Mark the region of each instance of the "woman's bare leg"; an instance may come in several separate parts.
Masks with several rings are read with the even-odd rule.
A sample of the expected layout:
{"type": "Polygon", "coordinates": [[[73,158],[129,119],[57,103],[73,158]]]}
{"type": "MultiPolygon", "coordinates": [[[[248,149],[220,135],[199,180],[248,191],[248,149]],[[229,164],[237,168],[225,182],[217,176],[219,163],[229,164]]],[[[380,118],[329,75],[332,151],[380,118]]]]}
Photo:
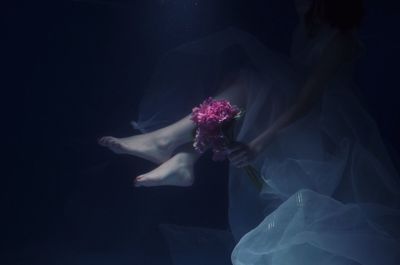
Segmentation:
{"type": "Polygon", "coordinates": [[[192,140],[192,130],[194,129],[194,125],[190,118],[190,114],[180,120],[166,127],[148,133],[136,135],[124,138],[117,138],[110,136],[103,137],[99,140],[99,144],[110,149],[117,154],[127,154],[137,156],[146,159],[155,163],[160,164],[168,160],[171,156],[174,150],[179,146],[192,140]]]}
{"type": "MultiPolygon", "coordinates": [[[[99,144],[109,148],[116,153],[124,153],[140,157],[151,161],[155,163],[160,164],[168,160],[171,156],[176,148],[193,140],[192,132],[195,127],[193,123],[190,119],[190,114],[180,120],[170,125],[146,134],[136,135],[125,138],[117,138],[109,136],[100,139],[99,144]]],[[[225,79],[220,89],[214,97],[216,99],[225,99],[230,101],[231,103],[240,107],[244,107],[247,100],[246,94],[247,88],[247,80],[245,72],[240,72],[242,73],[232,79],[225,79]]]]}
{"type": "Polygon", "coordinates": [[[194,165],[197,160],[200,156],[193,148],[191,143],[187,143],[179,148],[179,151],[169,159],[153,170],[145,174],[140,175],[136,178],[134,182],[136,187],[170,186],[179,186],[184,187],[191,186],[194,181],[194,165]]]}

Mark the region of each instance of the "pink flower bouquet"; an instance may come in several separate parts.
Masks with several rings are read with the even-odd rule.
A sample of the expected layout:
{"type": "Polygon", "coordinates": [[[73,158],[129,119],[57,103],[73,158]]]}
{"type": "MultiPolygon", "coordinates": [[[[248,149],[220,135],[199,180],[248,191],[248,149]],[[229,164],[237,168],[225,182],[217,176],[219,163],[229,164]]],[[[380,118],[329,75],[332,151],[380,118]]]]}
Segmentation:
{"type": "MultiPolygon", "coordinates": [[[[243,116],[244,111],[233,105],[232,106],[228,100],[215,100],[209,97],[197,107],[193,108],[192,112],[191,119],[196,125],[196,129],[194,133],[194,148],[200,153],[204,153],[208,148],[212,148],[213,154],[213,160],[216,161],[224,160],[227,155],[225,151],[228,146],[233,142],[233,134],[234,122],[243,116]]],[[[262,187],[262,182],[257,171],[251,166],[246,166],[245,169],[247,173],[255,183],[259,189],[262,187]]]]}

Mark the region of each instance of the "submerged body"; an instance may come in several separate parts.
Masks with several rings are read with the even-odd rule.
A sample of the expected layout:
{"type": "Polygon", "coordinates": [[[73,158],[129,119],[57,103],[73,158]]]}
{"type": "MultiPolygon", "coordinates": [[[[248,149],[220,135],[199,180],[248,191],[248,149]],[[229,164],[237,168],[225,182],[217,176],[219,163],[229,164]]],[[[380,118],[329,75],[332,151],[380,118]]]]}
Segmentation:
{"type": "MultiPolygon", "coordinates": [[[[132,125],[143,132],[152,132],[174,122],[188,113],[196,105],[215,91],[215,82],[223,52],[233,46],[244,54],[246,67],[237,72],[245,88],[246,96],[243,103],[247,112],[235,132],[237,142],[248,143],[258,139],[262,147],[252,164],[259,170],[265,183],[260,193],[242,169],[231,165],[229,169],[229,225],[235,247],[232,254],[232,262],[236,265],[286,264],[313,265],[355,265],[400,264],[399,248],[400,194],[399,177],[385,148],[375,123],[363,108],[354,94],[353,68],[360,50],[352,32],[346,32],[345,42],[337,29],[323,24],[311,38],[302,22],[294,34],[291,58],[287,58],[269,49],[249,34],[233,29],[228,30],[182,46],[171,52],[162,63],[151,85],[153,89],[142,99],[138,118],[132,125]],[[262,135],[272,127],[278,128],[266,142],[262,135]],[[341,58],[340,62],[335,62],[335,58],[341,58]],[[341,49],[343,42],[346,49],[341,49]],[[325,60],[333,63],[324,64],[325,60]]],[[[219,258],[205,255],[203,260],[193,261],[193,256],[179,257],[188,249],[201,251],[197,242],[177,229],[164,228],[171,246],[172,254],[176,264],[213,264],[219,258]],[[184,248],[179,250],[178,243],[184,248]]],[[[166,156],[152,157],[157,164],[168,160],[146,178],[160,177],[173,159],[167,160],[171,150],[166,156]]],[[[190,234],[203,238],[210,237],[229,244],[229,236],[210,236],[211,232],[201,233],[201,228],[190,234]]],[[[299,14],[309,7],[299,5],[299,14]]],[[[135,155],[151,153],[139,150],[135,155]]],[[[308,1],[299,1],[306,6],[308,1]]],[[[185,126],[189,125],[184,121],[180,121],[185,126]]]]}
{"type": "MultiPolygon", "coordinates": [[[[232,257],[233,264],[398,264],[398,232],[395,225],[399,218],[399,193],[398,176],[386,151],[374,122],[360,104],[354,94],[353,67],[359,52],[355,52],[353,58],[344,63],[332,78],[327,82],[322,94],[306,114],[279,132],[253,163],[257,167],[266,183],[260,194],[243,169],[230,166],[229,171],[229,215],[230,229],[236,241],[232,257]]],[[[249,89],[245,116],[236,133],[238,142],[249,142],[271,125],[295,100],[326,45],[334,38],[336,31],[328,26],[312,39],[307,37],[304,27],[300,26],[295,33],[291,59],[287,59],[271,51],[248,34],[232,29],[180,48],[185,52],[205,52],[208,47],[239,45],[246,51],[256,71],[244,70],[240,73],[246,77],[249,89]]],[[[137,120],[136,125],[147,124],[137,120]]],[[[174,104],[186,104],[177,100],[174,104]]],[[[179,235],[169,233],[173,237],[179,235]]]]}

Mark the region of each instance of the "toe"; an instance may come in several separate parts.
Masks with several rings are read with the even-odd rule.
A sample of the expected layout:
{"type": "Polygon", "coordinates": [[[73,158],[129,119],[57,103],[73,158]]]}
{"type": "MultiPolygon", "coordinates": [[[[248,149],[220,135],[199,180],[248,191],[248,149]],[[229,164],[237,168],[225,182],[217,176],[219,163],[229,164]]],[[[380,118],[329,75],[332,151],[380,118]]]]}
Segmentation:
{"type": "Polygon", "coordinates": [[[148,187],[160,186],[162,185],[161,181],[158,180],[154,178],[154,176],[147,175],[143,175],[136,178],[136,182],[137,186],[148,187]]]}
{"type": "Polygon", "coordinates": [[[134,185],[137,187],[141,186],[143,183],[142,184],[143,180],[143,176],[142,175],[137,177],[134,179],[134,185]]]}

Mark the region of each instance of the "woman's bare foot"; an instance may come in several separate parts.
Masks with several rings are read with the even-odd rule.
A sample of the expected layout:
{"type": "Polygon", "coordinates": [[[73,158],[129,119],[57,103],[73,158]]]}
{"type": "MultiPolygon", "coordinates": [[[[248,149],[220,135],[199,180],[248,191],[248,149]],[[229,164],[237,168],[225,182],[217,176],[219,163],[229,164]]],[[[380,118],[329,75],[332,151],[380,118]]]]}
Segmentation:
{"type": "Polygon", "coordinates": [[[154,133],[145,133],[147,134],[135,135],[130,137],[122,138],[117,138],[109,136],[104,137],[100,138],[98,142],[102,146],[107,147],[115,153],[120,154],[127,154],[137,156],[155,163],[160,164],[168,160],[174,150],[174,147],[167,143],[165,139],[161,139],[154,133]]]}
{"type": "Polygon", "coordinates": [[[141,186],[145,187],[160,186],[178,186],[185,187],[190,186],[194,183],[193,163],[193,159],[190,154],[186,153],[178,153],[155,169],[145,174],[138,176],[135,180],[135,186],[137,187],[141,186]]]}

